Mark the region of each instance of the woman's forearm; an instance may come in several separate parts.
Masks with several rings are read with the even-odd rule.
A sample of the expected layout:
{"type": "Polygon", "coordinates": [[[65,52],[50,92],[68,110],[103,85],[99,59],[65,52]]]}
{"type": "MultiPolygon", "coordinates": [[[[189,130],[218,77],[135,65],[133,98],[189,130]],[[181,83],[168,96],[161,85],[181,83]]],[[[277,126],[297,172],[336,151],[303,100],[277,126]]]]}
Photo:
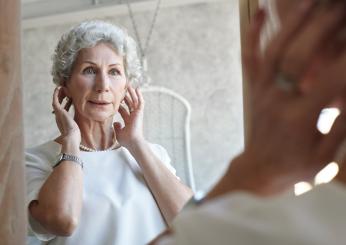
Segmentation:
{"type": "Polygon", "coordinates": [[[193,194],[192,190],[181,182],[155,155],[147,142],[140,142],[142,143],[133,144],[129,150],[139,164],[142,170],[145,179],[158,204],[159,207],[167,223],[170,224],[185,204],[191,197],[193,194]]]}
{"type": "MultiPolygon", "coordinates": [[[[83,179],[82,167],[74,162],[64,161],[55,168],[42,187],[39,193],[38,199],[30,204],[29,209],[32,216],[34,218],[48,231],[56,235],[63,235],[67,236],[72,234],[78,223],[82,205],[83,179]]],[[[68,144],[63,144],[62,148],[62,152],[70,155],[79,156],[79,148],[68,144]]]]}

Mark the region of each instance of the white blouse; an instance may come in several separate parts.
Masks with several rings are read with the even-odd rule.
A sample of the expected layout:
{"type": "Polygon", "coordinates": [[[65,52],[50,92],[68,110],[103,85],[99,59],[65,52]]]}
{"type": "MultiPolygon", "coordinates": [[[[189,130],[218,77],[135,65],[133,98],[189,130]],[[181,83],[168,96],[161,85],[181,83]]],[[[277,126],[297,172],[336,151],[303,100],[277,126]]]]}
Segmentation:
{"type": "MultiPolygon", "coordinates": [[[[47,233],[29,214],[29,230],[42,242],[39,244],[62,245],[139,245],[148,243],[166,228],[165,222],[158,206],[145,181],[139,165],[126,148],[122,147],[115,150],[102,152],[81,152],[80,156],[84,163],[83,173],[84,179],[83,206],[80,221],[77,228],[70,237],[60,237],[47,233]]],[[[58,154],[61,150],[61,144],[51,141],[42,145],[26,150],[27,207],[32,200],[37,200],[40,189],[53,170],[52,167],[58,154]]],[[[170,159],[165,149],[159,145],[151,144],[152,150],[175,175],[175,170],[170,164],[170,159]]]]}
{"type": "Polygon", "coordinates": [[[270,198],[262,198],[243,192],[232,193],[206,203],[197,208],[186,209],[177,217],[173,225],[174,236],[161,241],[158,245],[188,245],[192,244],[205,245],[215,244],[220,245],[325,245],[338,245],[345,244],[346,236],[346,186],[335,182],[321,185],[309,192],[297,197],[290,193],[270,198]]]}

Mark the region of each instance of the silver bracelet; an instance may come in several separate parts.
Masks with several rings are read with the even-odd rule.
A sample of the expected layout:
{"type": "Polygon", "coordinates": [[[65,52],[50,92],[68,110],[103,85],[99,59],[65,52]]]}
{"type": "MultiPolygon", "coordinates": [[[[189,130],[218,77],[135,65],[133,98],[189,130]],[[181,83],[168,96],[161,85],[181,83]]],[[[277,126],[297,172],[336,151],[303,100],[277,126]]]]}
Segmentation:
{"type": "Polygon", "coordinates": [[[81,166],[82,169],[83,167],[83,162],[79,157],[72,155],[71,155],[64,153],[60,153],[57,157],[57,159],[54,165],[53,164],[53,168],[57,167],[61,162],[65,161],[69,161],[74,162],[81,166]]]}

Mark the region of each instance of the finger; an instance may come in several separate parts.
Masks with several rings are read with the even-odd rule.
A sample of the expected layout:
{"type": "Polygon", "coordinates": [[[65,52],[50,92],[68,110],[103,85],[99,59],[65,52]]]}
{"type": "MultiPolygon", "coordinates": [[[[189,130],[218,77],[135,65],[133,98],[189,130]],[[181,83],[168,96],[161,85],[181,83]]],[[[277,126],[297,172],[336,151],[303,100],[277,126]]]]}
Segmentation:
{"type": "Polygon", "coordinates": [[[114,122],[113,125],[114,130],[116,133],[116,134],[120,132],[122,129],[123,128],[120,122],[114,122]]]}
{"type": "Polygon", "coordinates": [[[138,105],[138,98],[137,94],[134,89],[130,84],[128,87],[129,94],[131,98],[132,102],[132,107],[133,105],[132,109],[137,109],[138,105]]]}
{"type": "Polygon", "coordinates": [[[297,37],[292,40],[280,64],[280,70],[285,74],[292,78],[300,78],[307,68],[307,64],[311,62],[317,54],[321,53],[325,48],[325,46],[329,39],[333,38],[336,30],[340,29],[344,14],[344,6],[342,2],[331,6],[324,7],[319,7],[310,17],[308,21],[297,35],[297,37]]]}
{"type": "Polygon", "coordinates": [[[260,51],[260,40],[261,32],[263,28],[266,18],[266,14],[263,9],[259,9],[255,15],[254,20],[251,24],[245,36],[245,43],[242,49],[242,58],[245,70],[248,77],[250,83],[253,79],[255,74],[257,74],[258,63],[260,51]]]}
{"type": "Polygon", "coordinates": [[[138,109],[142,110],[143,109],[144,109],[145,102],[142,94],[139,87],[137,89],[136,87],[136,91],[135,89],[138,99],[138,109]]]}
{"type": "Polygon", "coordinates": [[[118,110],[121,116],[125,122],[129,120],[130,118],[130,113],[126,110],[124,106],[120,105],[119,108],[119,110],[118,110]]]}
{"type": "Polygon", "coordinates": [[[276,75],[277,71],[277,67],[283,55],[284,51],[287,47],[296,33],[300,30],[302,26],[306,21],[314,6],[314,1],[310,0],[304,0],[299,3],[297,7],[292,9],[285,20],[281,27],[281,31],[269,42],[268,47],[265,52],[264,60],[266,61],[262,69],[263,79],[262,83],[266,84],[271,83],[274,79],[276,75]]]}
{"type": "Polygon", "coordinates": [[[52,106],[54,110],[57,110],[61,108],[61,103],[59,99],[59,95],[62,88],[61,86],[57,87],[56,87],[54,91],[53,96],[52,106]]]}
{"type": "Polygon", "coordinates": [[[62,104],[63,100],[67,97],[64,91],[63,87],[62,86],[59,90],[58,99],[59,97],[59,103],[62,104]]]}
{"type": "Polygon", "coordinates": [[[67,102],[64,108],[66,111],[70,111],[69,110],[72,104],[72,99],[68,98],[67,102]]]}
{"type": "Polygon", "coordinates": [[[125,95],[125,96],[124,100],[130,112],[131,111],[132,111],[134,107],[133,104],[131,97],[128,93],[125,95]]]}

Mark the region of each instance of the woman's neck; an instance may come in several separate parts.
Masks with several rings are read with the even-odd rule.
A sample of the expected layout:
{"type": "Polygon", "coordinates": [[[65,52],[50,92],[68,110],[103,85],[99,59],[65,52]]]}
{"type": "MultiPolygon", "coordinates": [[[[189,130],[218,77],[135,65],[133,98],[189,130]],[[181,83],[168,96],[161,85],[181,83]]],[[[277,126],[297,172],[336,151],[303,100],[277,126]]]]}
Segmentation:
{"type": "Polygon", "coordinates": [[[95,121],[91,120],[81,119],[75,118],[76,121],[80,129],[81,133],[81,145],[85,146],[94,150],[104,150],[110,148],[114,143],[116,139],[114,131],[112,125],[113,123],[112,118],[106,120],[102,122],[95,121]]]}

